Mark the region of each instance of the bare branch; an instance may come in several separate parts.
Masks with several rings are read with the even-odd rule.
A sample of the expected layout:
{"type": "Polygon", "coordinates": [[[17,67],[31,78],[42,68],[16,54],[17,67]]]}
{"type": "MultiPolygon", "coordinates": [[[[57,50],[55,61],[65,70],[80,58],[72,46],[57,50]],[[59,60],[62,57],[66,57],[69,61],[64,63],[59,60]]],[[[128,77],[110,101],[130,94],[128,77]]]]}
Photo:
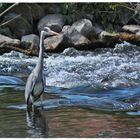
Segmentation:
{"type": "Polygon", "coordinates": [[[0,23],[0,27],[4,26],[8,24],[21,16],[21,15],[22,14],[18,15],[11,19],[1,24],[0,23]]]}
{"type": "Polygon", "coordinates": [[[125,5],[120,5],[120,6],[128,9],[132,11],[136,11],[134,9],[129,7],[125,5]]]}
{"type": "Polygon", "coordinates": [[[12,5],[1,13],[0,14],[0,18],[2,16],[7,12],[14,7],[20,3],[15,3],[12,5]]]}

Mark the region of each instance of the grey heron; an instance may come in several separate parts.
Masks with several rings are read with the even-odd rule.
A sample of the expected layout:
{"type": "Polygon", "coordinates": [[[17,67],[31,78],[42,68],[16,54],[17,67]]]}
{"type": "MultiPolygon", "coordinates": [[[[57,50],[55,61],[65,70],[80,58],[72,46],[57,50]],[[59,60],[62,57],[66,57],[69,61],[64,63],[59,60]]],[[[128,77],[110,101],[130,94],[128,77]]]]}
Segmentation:
{"type": "Polygon", "coordinates": [[[34,102],[38,99],[40,98],[41,104],[42,105],[43,98],[43,94],[45,86],[45,79],[43,73],[43,61],[44,57],[43,59],[44,51],[44,40],[45,36],[53,35],[57,35],[59,34],[53,31],[49,28],[48,27],[44,27],[44,28],[41,32],[40,36],[39,53],[39,57],[37,63],[35,67],[29,76],[26,83],[25,90],[25,101],[27,105],[27,107],[31,107],[31,106],[33,107],[34,106],[34,102]]]}

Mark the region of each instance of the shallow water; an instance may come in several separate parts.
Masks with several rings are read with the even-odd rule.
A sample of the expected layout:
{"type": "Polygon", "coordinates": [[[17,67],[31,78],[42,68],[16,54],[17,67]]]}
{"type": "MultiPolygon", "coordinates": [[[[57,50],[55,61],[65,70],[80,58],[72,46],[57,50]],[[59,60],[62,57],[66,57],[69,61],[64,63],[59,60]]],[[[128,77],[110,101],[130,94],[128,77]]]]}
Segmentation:
{"type": "Polygon", "coordinates": [[[117,46],[113,49],[101,49],[94,52],[89,52],[77,51],[70,47],[60,54],[50,54],[44,61],[44,73],[46,77],[46,85],[43,104],[43,110],[40,106],[40,101],[35,102],[36,107],[34,112],[30,112],[26,110],[26,106],[24,103],[24,86],[23,84],[31,71],[34,67],[37,61],[37,57],[30,57],[13,51],[10,53],[0,56],[0,76],[0,88],[0,137],[77,137],[136,137],[140,137],[140,82],[140,67],[139,63],[140,57],[140,52],[139,47],[130,45],[130,44],[126,42],[117,46]],[[19,79],[12,77],[6,75],[11,75],[19,77],[19,79]],[[21,84],[17,85],[20,81],[21,84]]]}
{"type": "MultiPolygon", "coordinates": [[[[46,137],[77,137],[75,138],[82,137],[128,137],[140,137],[140,113],[132,108],[132,110],[120,111],[113,110],[112,105],[106,106],[106,103],[104,107],[105,108],[111,109],[107,111],[103,110],[103,106],[99,106],[100,103],[96,104],[92,104],[97,100],[96,98],[100,99],[104,95],[110,99],[111,91],[102,92],[98,92],[97,96],[88,86],[89,95],[90,94],[97,97],[94,99],[90,99],[91,96],[83,93],[86,91],[81,92],[81,96],[76,94],[79,92],[80,95],[80,89],[78,90],[79,87],[71,89],[67,89],[52,87],[46,87],[44,95],[44,101],[43,103],[44,109],[40,109],[40,101],[36,102],[36,107],[34,112],[27,111],[24,102],[24,87],[22,86],[16,87],[18,86],[10,86],[8,87],[3,85],[0,88],[0,137],[39,137],[37,138],[46,137]]],[[[114,102],[117,97],[125,100],[125,94],[127,98],[129,93],[127,93],[128,89],[123,89],[115,90],[117,89],[112,89],[113,92],[118,91],[119,95],[114,95],[114,102]],[[121,98],[120,94],[122,94],[122,98],[121,98]]],[[[134,88],[130,90],[132,96],[138,92],[140,88],[134,88]]]]}

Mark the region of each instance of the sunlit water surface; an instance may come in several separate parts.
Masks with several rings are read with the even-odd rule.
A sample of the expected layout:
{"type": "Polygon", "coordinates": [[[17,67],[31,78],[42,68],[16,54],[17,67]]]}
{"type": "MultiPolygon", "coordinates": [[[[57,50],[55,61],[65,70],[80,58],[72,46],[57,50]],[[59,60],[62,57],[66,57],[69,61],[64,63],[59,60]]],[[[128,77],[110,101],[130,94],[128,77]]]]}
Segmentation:
{"type": "Polygon", "coordinates": [[[44,61],[44,73],[46,77],[46,85],[43,104],[43,110],[40,106],[40,101],[35,102],[36,107],[34,112],[27,111],[24,102],[24,84],[28,75],[34,67],[37,61],[37,57],[30,57],[13,51],[10,53],[0,56],[0,74],[5,76],[0,76],[0,137],[77,137],[140,137],[140,86],[140,66],[139,62],[140,58],[140,52],[138,47],[125,42],[124,44],[119,44],[113,49],[102,49],[91,52],[78,51],[72,48],[67,48],[62,54],[49,54],[47,59],[46,57],[44,61]],[[6,77],[6,75],[12,75],[20,78],[19,80],[13,77],[6,77]],[[20,81],[22,79],[24,82],[20,81]]]}

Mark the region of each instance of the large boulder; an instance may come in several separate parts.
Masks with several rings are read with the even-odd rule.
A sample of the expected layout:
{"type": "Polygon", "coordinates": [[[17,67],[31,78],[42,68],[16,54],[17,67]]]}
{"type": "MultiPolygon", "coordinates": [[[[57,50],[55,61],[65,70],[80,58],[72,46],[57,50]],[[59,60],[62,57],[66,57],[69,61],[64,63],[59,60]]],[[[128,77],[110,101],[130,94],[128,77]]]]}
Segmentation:
{"type": "MultiPolygon", "coordinates": [[[[21,16],[17,18],[7,24],[3,27],[5,29],[3,30],[8,29],[11,31],[11,33],[7,32],[8,33],[4,33],[5,35],[16,37],[14,38],[19,38],[24,35],[27,34],[29,34],[33,32],[34,20],[35,22],[37,21],[45,15],[44,12],[43,8],[38,4],[34,3],[29,3],[31,4],[25,3],[19,3],[18,5],[14,7],[3,16],[3,20],[2,23],[3,23],[12,19],[19,15],[21,16]],[[12,35],[10,34],[12,33],[12,35]]],[[[38,32],[37,31],[35,27],[34,32],[38,32]]],[[[2,34],[2,31],[1,32],[2,34]]]]}
{"type": "Polygon", "coordinates": [[[59,14],[49,14],[47,15],[40,20],[38,24],[38,30],[39,32],[46,26],[50,27],[51,29],[57,32],[60,32],[61,31],[64,24],[63,15],[59,14]]]}
{"type": "Polygon", "coordinates": [[[16,6],[9,11],[10,13],[21,14],[23,18],[24,17],[27,21],[28,20],[29,23],[34,23],[32,22],[38,20],[44,16],[44,11],[42,7],[38,4],[34,3],[19,3],[18,6],[16,6]]]}
{"type": "Polygon", "coordinates": [[[46,53],[47,52],[61,52],[67,47],[69,47],[68,42],[68,41],[67,37],[63,34],[59,34],[59,35],[46,38],[44,41],[44,45],[46,53]]]}
{"type": "MultiPolygon", "coordinates": [[[[12,33],[15,38],[18,38],[26,34],[30,34],[32,31],[32,27],[30,23],[29,23],[27,19],[21,16],[18,18],[17,18],[5,26],[6,27],[8,27],[12,33]]],[[[10,13],[8,14],[7,15],[4,20],[7,21],[15,17],[16,16],[18,15],[10,13]]]]}
{"type": "Polygon", "coordinates": [[[62,32],[68,39],[67,43],[68,43],[70,47],[73,47],[80,50],[81,48],[81,50],[86,49],[87,49],[87,45],[88,47],[91,43],[91,41],[83,35],[82,34],[81,32],[77,30],[77,26],[75,29],[74,26],[65,25],[62,30],[62,32]]]}
{"type": "Polygon", "coordinates": [[[0,28],[0,34],[2,34],[9,37],[13,37],[12,33],[9,28],[10,27],[2,27],[4,28],[0,28]]]}
{"type": "Polygon", "coordinates": [[[89,39],[92,38],[92,37],[94,33],[93,26],[91,21],[87,19],[81,19],[77,21],[72,24],[71,29],[72,30],[76,30],[82,35],[89,39]]]}
{"type": "Polygon", "coordinates": [[[21,44],[22,48],[33,50],[38,50],[39,42],[39,36],[38,36],[34,34],[30,34],[28,35],[22,36],[21,40],[21,44]]]}
{"type": "Polygon", "coordinates": [[[136,34],[139,32],[140,32],[140,26],[138,25],[124,25],[122,28],[123,31],[136,34]]]}

